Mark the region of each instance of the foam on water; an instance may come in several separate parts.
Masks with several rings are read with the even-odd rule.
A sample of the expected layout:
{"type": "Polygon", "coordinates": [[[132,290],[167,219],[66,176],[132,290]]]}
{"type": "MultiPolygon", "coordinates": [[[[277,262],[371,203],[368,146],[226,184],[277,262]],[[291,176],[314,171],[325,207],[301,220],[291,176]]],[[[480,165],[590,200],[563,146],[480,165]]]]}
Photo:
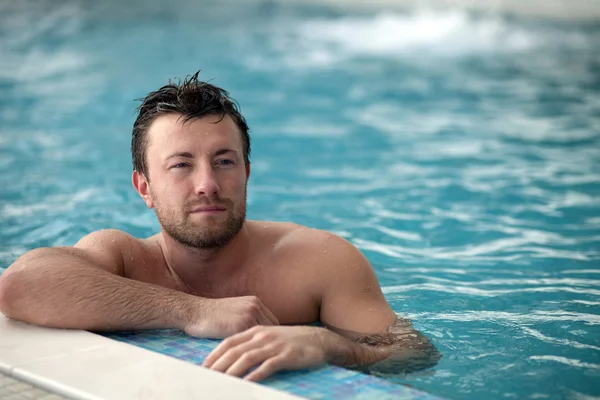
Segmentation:
{"type": "MultiPolygon", "coordinates": [[[[277,31],[272,37],[275,49],[285,54],[286,66],[297,68],[332,67],[350,59],[363,57],[383,57],[411,62],[430,57],[445,59],[470,56],[496,56],[501,55],[518,57],[532,51],[559,49],[576,49],[585,50],[593,48],[589,35],[577,29],[565,29],[550,25],[522,24],[497,14],[478,14],[459,9],[450,10],[418,9],[405,12],[382,12],[375,15],[343,16],[303,20],[269,27],[277,31]]],[[[274,67],[253,57],[251,65],[269,68],[274,67]]],[[[427,81],[417,79],[411,83],[426,90],[427,81]]],[[[547,63],[551,60],[540,60],[547,63]]]]}
{"type": "Polygon", "coordinates": [[[486,18],[479,20],[472,19],[467,12],[458,10],[448,12],[422,11],[411,14],[382,13],[375,16],[363,17],[348,17],[335,20],[316,20],[303,23],[298,30],[301,40],[308,41],[310,45],[328,44],[337,46],[342,50],[352,55],[399,56],[411,55],[415,52],[426,52],[449,56],[483,52],[502,51],[521,52],[529,50],[540,45],[540,38],[526,30],[514,28],[499,19],[486,18]]]}

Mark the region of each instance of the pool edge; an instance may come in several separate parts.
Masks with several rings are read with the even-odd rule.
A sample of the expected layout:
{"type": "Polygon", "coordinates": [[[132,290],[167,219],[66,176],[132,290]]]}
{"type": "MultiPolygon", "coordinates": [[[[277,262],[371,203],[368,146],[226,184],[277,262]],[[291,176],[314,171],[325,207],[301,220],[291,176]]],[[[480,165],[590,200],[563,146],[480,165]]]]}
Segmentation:
{"type": "Polygon", "coordinates": [[[44,328],[9,319],[0,314],[0,365],[3,372],[9,376],[72,399],[98,400],[105,399],[115,400],[177,398],[182,400],[209,397],[215,399],[249,399],[282,400],[302,399],[301,397],[205,369],[184,361],[125,343],[119,342],[87,331],[44,328]]]}

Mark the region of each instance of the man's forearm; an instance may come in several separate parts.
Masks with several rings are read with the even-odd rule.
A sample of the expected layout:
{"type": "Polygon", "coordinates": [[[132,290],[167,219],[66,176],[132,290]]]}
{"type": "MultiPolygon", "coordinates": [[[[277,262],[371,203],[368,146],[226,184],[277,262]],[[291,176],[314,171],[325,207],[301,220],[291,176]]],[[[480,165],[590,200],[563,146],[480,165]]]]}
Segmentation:
{"type": "Polygon", "coordinates": [[[53,249],[43,257],[24,257],[15,263],[28,263],[6,271],[0,278],[0,310],[8,317],[43,326],[105,331],[110,330],[168,328],[178,328],[183,329],[198,299],[190,295],[154,285],[128,279],[88,265],[89,261],[82,257],[53,249]]]}
{"type": "Polygon", "coordinates": [[[437,364],[441,356],[439,352],[427,338],[414,329],[406,330],[392,329],[385,333],[362,336],[356,340],[349,339],[337,333],[331,332],[336,337],[330,346],[333,350],[330,362],[335,365],[358,369],[364,371],[395,374],[415,371],[431,367],[437,364]]]}
{"type": "Polygon", "coordinates": [[[347,367],[355,367],[369,365],[384,360],[392,354],[389,350],[383,347],[371,347],[352,340],[333,332],[327,332],[331,338],[327,347],[331,349],[330,359],[329,362],[335,365],[347,367]]]}

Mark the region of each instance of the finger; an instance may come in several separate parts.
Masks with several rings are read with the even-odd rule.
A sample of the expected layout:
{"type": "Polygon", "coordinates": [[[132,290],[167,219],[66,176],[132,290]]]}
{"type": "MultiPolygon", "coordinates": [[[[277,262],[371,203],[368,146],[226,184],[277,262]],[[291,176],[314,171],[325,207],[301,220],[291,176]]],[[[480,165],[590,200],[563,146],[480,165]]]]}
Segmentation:
{"type": "Polygon", "coordinates": [[[286,356],[280,355],[275,357],[270,358],[264,362],[256,369],[252,372],[244,377],[245,380],[253,381],[256,382],[264,379],[270,376],[276,372],[284,369],[287,363],[286,356]]]}
{"type": "Polygon", "coordinates": [[[247,373],[251,368],[262,363],[266,360],[278,353],[277,352],[276,349],[268,347],[263,347],[249,351],[244,354],[240,357],[227,369],[225,373],[229,375],[240,377],[247,373]]]}
{"type": "Polygon", "coordinates": [[[270,326],[272,326],[276,324],[272,318],[273,317],[269,317],[269,316],[265,310],[261,309],[260,313],[259,314],[256,319],[257,325],[270,326]]]}
{"type": "Polygon", "coordinates": [[[221,372],[225,372],[237,361],[244,356],[244,354],[261,347],[259,343],[252,341],[248,341],[250,342],[243,343],[226,351],[226,352],[213,363],[210,369],[221,372]]]}
{"type": "Polygon", "coordinates": [[[279,321],[272,312],[272,311],[263,304],[263,305],[261,308],[265,317],[269,320],[270,324],[268,325],[279,325],[279,321]]]}
{"type": "Polygon", "coordinates": [[[222,341],[206,358],[201,365],[204,367],[209,368],[213,365],[213,363],[225,354],[229,350],[243,343],[247,342],[252,339],[254,333],[247,330],[236,334],[222,341]]]}
{"type": "Polygon", "coordinates": [[[269,319],[263,309],[261,308],[259,312],[258,312],[255,320],[256,324],[251,326],[252,327],[259,325],[265,326],[269,326],[273,325],[272,321],[269,319]]]}

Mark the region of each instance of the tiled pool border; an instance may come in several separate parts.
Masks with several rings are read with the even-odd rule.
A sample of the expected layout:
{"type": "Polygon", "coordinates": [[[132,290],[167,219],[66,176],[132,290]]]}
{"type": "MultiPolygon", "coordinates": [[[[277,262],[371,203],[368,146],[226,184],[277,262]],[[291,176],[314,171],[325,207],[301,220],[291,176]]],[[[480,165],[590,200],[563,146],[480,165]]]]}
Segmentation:
{"type": "MultiPolygon", "coordinates": [[[[183,361],[172,355],[159,354],[146,343],[146,348],[139,347],[143,343],[133,344],[136,334],[123,334],[116,340],[85,331],[43,328],[8,319],[0,314],[0,372],[49,391],[71,399],[99,400],[104,399],[116,400],[177,398],[182,400],[203,398],[220,399],[254,399],[277,400],[298,399],[303,398],[277,389],[286,389],[292,380],[298,385],[305,385],[310,380],[325,379],[337,371],[327,367],[319,372],[281,378],[270,386],[249,382],[205,369],[193,364],[198,358],[183,361]]],[[[434,399],[434,395],[397,385],[387,398],[434,399]]],[[[346,377],[354,382],[346,382],[361,387],[360,396],[356,396],[356,390],[353,398],[375,393],[372,386],[375,377],[346,377]]],[[[324,398],[332,398],[328,395],[336,387],[323,391],[324,398]]],[[[340,394],[349,388],[340,386],[334,391],[340,394]]],[[[140,337],[148,338],[147,333],[140,333],[140,337]]],[[[186,339],[179,337],[180,342],[186,343],[186,339]]]]}
{"type": "MultiPolygon", "coordinates": [[[[331,400],[354,400],[367,398],[374,400],[394,399],[413,400],[442,400],[438,396],[403,385],[356,371],[326,364],[321,366],[304,370],[280,372],[261,382],[263,385],[298,396],[316,400],[324,399],[331,400]]],[[[200,366],[205,358],[221,341],[190,337],[180,330],[170,329],[153,330],[107,333],[101,334],[110,338],[174,357],[200,366]]]]}

